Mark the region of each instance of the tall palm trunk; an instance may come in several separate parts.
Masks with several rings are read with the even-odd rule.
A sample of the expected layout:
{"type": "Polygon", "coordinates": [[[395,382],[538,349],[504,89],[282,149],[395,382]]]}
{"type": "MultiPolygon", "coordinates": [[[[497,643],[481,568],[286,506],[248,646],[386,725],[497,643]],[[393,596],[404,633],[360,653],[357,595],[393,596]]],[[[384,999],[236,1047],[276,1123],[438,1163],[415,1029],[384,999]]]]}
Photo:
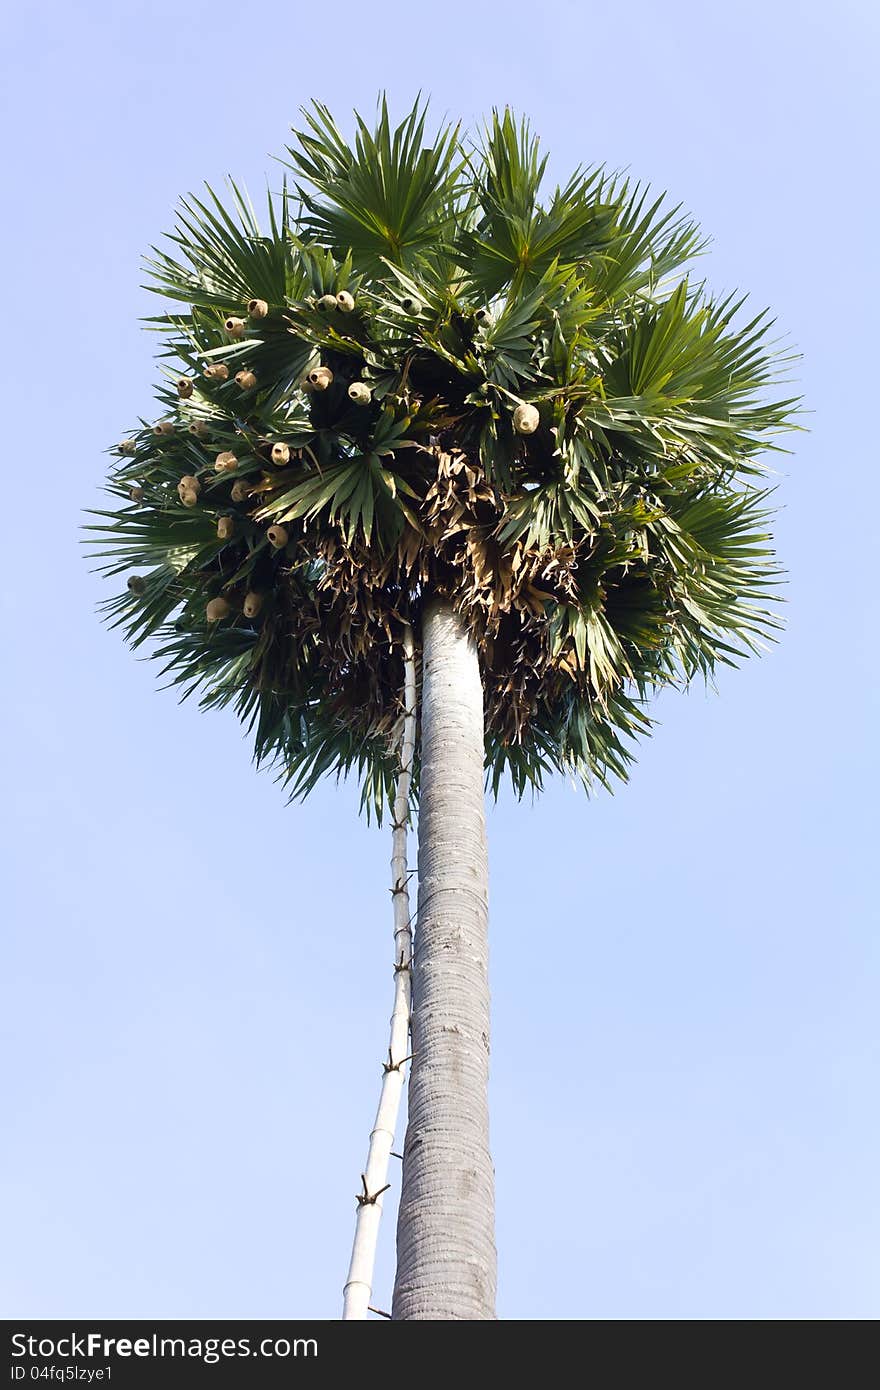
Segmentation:
{"type": "Polygon", "coordinates": [[[424,611],[418,854],[419,885],[413,972],[412,1064],[398,1229],[398,1260],[393,1305],[394,1319],[492,1319],[495,1315],[494,1175],[489,1150],[488,1101],[489,1018],[487,919],[488,877],[483,785],[484,741],[482,689],[476,648],[448,603],[430,600],[424,611]]]}

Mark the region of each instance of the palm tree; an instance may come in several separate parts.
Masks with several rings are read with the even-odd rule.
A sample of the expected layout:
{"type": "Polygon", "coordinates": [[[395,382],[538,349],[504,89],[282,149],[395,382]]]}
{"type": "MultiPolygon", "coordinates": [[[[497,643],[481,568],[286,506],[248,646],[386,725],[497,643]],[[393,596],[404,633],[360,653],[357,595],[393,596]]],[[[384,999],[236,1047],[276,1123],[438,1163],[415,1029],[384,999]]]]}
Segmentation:
{"type": "Polygon", "coordinates": [[[414,633],[421,743],[408,765],[418,818],[418,897],[413,958],[394,961],[412,977],[412,1061],[393,1312],[395,1319],[494,1318],[495,1258],[487,1098],[489,1014],[484,786],[534,792],[556,770],[602,786],[626,777],[635,738],[650,731],[647,698],[758,650],[779,624],[772,607],[778,572],[767,539],[766,455],[796,407],[773,392],[781,362],[765,314],[745,315],[741,297],[714,298],[686,272],[703,243],[689,218],[626,179],[589,167],[543,195],[545,163],[527,123],[496,112],[475,143],[449,124],[429,135],[421,103],[393,128],[383,98],[373,127],[358,117],[351,144],[322,104],[311,106],[288,154],[293,184],[270,198],[265,231],[241,189],[183,200],[171,248],[152,255],[153,288],[174,303],[154,324],[166,336],[159,413],[120,444],[108,487],[115,504],[94,523],[104,569],[129,581],[106,608],[134,647],[150,638],[168,677],[207,708],[232,705],[253,734],[257,762],[277,765],[293,795],[305,796],[325,773],[357,774],[368,815],[393,804],[407,704],[405,644],[414,633]]]}

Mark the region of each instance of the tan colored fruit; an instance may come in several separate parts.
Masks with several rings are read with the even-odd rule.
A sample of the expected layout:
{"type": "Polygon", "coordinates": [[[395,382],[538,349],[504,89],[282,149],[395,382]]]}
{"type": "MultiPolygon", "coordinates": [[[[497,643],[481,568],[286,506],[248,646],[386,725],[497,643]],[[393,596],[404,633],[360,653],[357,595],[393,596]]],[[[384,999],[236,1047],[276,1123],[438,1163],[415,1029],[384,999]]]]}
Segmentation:
{"type": "Polygon", "coordinates": [[[333,382],[333,374],[332,370],[325,366],[319,366],[310,371],[307,380],[314,390],[323,391],[327,389],[333,382]]]}
{"type": "Polygon", "coordinates": [[[198,495],[201,490],[201,484],[198,478],[193,475],[184,475],[180,480],[178,484],[178,493],[182,496],[184,492],[193,491],[198,495]]]}
{"type": "Polygon", "coordinates": [[[158,437],[171,435],[175,427],[173,421],[167,418],[157,422],[153,428],[153,433],[158,437]]]}
{"type": "Polygon", "coordinates": [[[274,525],[268,528],[267,537],[271,546],[275,549],[281,549],[285,547],[288,542],[289,537],[287,529],[280,525],[274,525]]]}
{"type": "Polygon", "coordinates": [[[520,403],[513,412],[513,423],[515,431],[520,434],[527,435],[533,434],[538,428],[540,423],[540,417],[537,408],[529,403],[520,403]]]}
{"type": "Polygon", "coordinates": [[[217,535],[219,540],[226,541],[232,538],[235,530],[235,525],[234,518],[230,516],[221,516],[217,522],[217,535]]]}
{"type": "Polygon", "coordinates": [[[204,374],[205,378],[211,381],[224,382],[229,378],[229,369],[227,365],[222,363],[213,363],[205,367],[204,374]]]}
{"type": "Polygon", "coordinates": [[[254,373],[249,369],[244,369],[236,374],[235,381],[242,390],[251,390],[255,388],[257,384],[257,379],[254,373]]]}
{"type": "Polygon", "coordinates": [[[146,583],[143,577],[136,575],[131,575],[127,581],[127,586],[130,592],[137,595],[142,595],[146,590],[146,583]]]}
{"type": "Polygon", "coordinates": [[[184,507],[191,508],[195,507],[198,503],[198,493],[191,489],[186,489],[179,493],[181,502],[184,507]]]}
{"type": "Polygon", "coordinates": [[[346,291],[340,291],[336,297],[336,304],[338,309],[341,313],[348,314],[354,311],[355,305],[355,301],[352,295],[346,291]]]}
{"type": "Polygon", "coordinates": [[[194,387],[193,382],[188,378],[182,377],[177,380],[177,390],[178,396],[182,399],[189,399],[193,394],[194,387]]]}
{"type": "Polygon", "coordinates": [[[271,461],[277,466],[284,466],[290,461],[290,450],[288,445],[282,441],[278,441],[272,445],[271,454],[271,461]]]}
{"type": "Polygon", "coordinates": [[[130,489],[129,494],[129,498],[134,502],[139,503],[143,501],[144,497],[144,491],[142,487],[136,486],[130,489]]]}
{"type": "Polygon", "coordinates": [[[215,471],[220,472],[233,470],[237,467],[238,461],[234,453],[227,451],[223,451],[216,456],[215,463],[215,471]]]}
{"type": "Polygon", "coordinates": [[[250,489],[250,485],[247,480],[241,479],[236,481],[231,490],[231,497],[234,502],[239,503],[246,501],[249,495],[250,489]]]}
{"type": "Polygon", "coordinates": [[[224,326],[225,330],[229,336],[235,339],[241,339],[244,335],[246,326],[244,320],[238,317],[230,316],[225,321],[224,326]]]}
{"type": "Polygon", "coordinates": [[[325,294],[318,299],[316,307],[320,313],[328,314],[336,311],[337,307],[337,299],[335,295],[331,294],[325,294]]]}
{"type": "Polygon", "coordinates": [[[243,602],[243,612],[246,617],[251,618],[255,618],[259,614],[264,602],[264,595],[255,591],[249,591],[246,595],[243,602]]]}
{"type": "Polygon", "coordinates": [[[229,602],[224,597],[216,597],[208,602],[206,606],[206,617],[209,622],[217,622],[229,616],[231,610],[229,602]]]}
{"type": "Polygon", "coordinates": [[[247,308],[249,316],[253,319],[259,319],[267,317],[269,312],[269,307],[266,301],[258,298],[249,300],[247,308]]]}
{"type": "Polygon", "coordinates": [[[189,432],[195,436],[200,438],[204,438],[208,436],[210,431],[208,425],[203,421],[191,421],[188,427],[189,432]]]}
{"type": "Polygon", "coordinates": [[[117,452],[126,456],[133,456],[136,452],[137,445],[135,439],[127,439],[120,442],[117,446],[117,452]]]}
{"type": "Polygon", "coordinates": [[[359,381],[351,383],[348,389],[348,397],[356,404],[362,406],[368,405],[372,398],[372,392],[368,385],[362,382],[359,381]]]}

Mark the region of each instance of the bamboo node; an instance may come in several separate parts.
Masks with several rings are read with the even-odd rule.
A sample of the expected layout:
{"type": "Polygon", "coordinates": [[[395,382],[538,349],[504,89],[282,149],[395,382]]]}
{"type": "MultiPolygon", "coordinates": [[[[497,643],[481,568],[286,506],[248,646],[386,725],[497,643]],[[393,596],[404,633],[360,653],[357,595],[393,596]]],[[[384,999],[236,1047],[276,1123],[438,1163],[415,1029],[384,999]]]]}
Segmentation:
{"type": "Polygon", "coordinates": [[[413,869],[407,872],[403,877],[396,880],[393,887],[389,891],[393,897],[402,894],[408,893],[408,884],[411,877],[417,872],[413,869]]]}
{"type": "Polygon", "coordinates": [[[396,1062],[392,1061],[392,1055],[391,1050],[389,1047],[388,1062],[383,1062],[383,1072],[387,1074],[393,1071],[399,1071],[404,1064],[412,1059],[412,1054],[407,1055],[396,1062]]]}
{"type": "Polygon", "coordinates": [[[361,1174],[361,1179],[363,1190],[363,1194],[356,1194],[356,1199],[358,1206],[375,1205],[378,1199],[385,1191],[390,1189],[391,1184],[387,1183],[375,1193],[370,1194],[367,1186],[365,1174],[361,1174]]]}

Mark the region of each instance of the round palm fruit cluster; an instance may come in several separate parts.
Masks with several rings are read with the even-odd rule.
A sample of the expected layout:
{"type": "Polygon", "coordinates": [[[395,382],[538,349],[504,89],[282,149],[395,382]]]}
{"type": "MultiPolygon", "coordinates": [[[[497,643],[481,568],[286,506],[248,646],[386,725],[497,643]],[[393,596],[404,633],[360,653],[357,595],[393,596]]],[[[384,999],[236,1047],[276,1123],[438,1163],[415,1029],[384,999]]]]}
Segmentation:
{"type": "MultiPolygon", "coordinates": [[[[227,499],[239,509],[256,500],[256,504],[244,512],[245,525],[236,525],[236,512],[223,511],[216,516],[215,531],[216,540],[226,544],[246,538],[253,545],[255,529],[261,529],[270,552],[276,554],[288,548],[291,533],[288,527],[259,520],[259,499],[269,482],[262,467],[259,472],[248,471],[248,477],[236,477],[227,499]]],[[[256,464],[270,463],[279,470],[302,457],[302,450],[294,448],[284,439],[255,439],[245,430],[256,464]]],[[[182,507],[190,511],[199,507],[214,510],[219,502],[214,484],[206,495],[199,474],[185,471],[177,481],[177,496],[182,507]]],[[[211,425],[201,417],[181,423],[166,417],[155,425],[154,434],[166,440],[180,427],[206,447],[212,435],[211,425]]],[[[302,375],[302,388],[306,396],[329,392],[337,375],[327,361],[313,361],[302,375]]],[[[354,294],[346,290],[320,295],[313,304],[321,315],[353,315],[356,307],[354,294]]],[[[215,624],[234,617],[238,607],[230,590],[211,598],[205,607],[207,622],[215,624]]],[[[223,387],[230,381],[230,367],[226,362],[209,360],[201,367],[206,389],[223,387]]],[[[214,474],[238,473],[245,456],[228,447],[214,452],[213,465],[214,474]]],[[[246,590],[239,610],[249,621],[258,618],[265,605],[266,588],[246,590]]],[[[357,407],[369,406],[373,402],[373,388],[359,376],[346,385],[347,400],[357,407]]],[[[224,334],[235,343],[243,340],[247,331],[246,319],[231,311],[223,319],[224,334]]],[[[245,309],[252,324],[267,319],[272,311],[267,300],[256,297],[249,300],[245,309]]],[[[258,387],[258,375],[248,365],[235,372],[234,383],[243,391],[254,392],[258,387]]],[[[191,402],[199,386],[190,376],[182,376],[175,382],[179,402],[191,402]]],[[[119,453],[130,457],[137,452],[137,441],[125,441],[119,447],[119,453]]],[[[147,587],[137,578],[129,590],[142,597],[147,587]]],[[[221,421],[223,435],[228,434],[228,421],[221,421]]],[[[143,501],[143,489],[132,489],[139,494],[136,500],[143,501]]]]}
{"type": "MultiPolygon", "coordinates": [[[[188,513],[200,508],[214,515],[215,540],[224,547],[221,560],[234,544],[259,550],[261,534],[269,554],[277,558],[289,547],[291,533],[288,527],[259,517],[261,497],[272,484],[266,466],[281,469],[302,458],[302,451],[283,438],[266,439],[248,422],[243,426],[216,409],[219,400],[211,394],[230,383],[230,364],[209,359],[202,365],[202,390],[190,374],[178,377],[175,384],[178,402],[209,410],[210,416],[185,419],[163,418],[153,426],[153,438],[162,441],[162,466],[172,466],[174,452],[168,441],[181,433],[190,437],[201,454],[199,471],[186,470],[176,480],[177,501],[188,513]],[[236,475],[226,500],[217,493],[218,482],[228,473],[236,475]],[[238,476],[241,467],[247,468],[247,476],[238,476]],[[211,482],[211,468],[218,481],[211,482]]],[[[212,627],[235,618],[238,613],[251,623],[263,616],[267,597],[274,590],[278,572],[257,565],[253,568],[260,587],[245,587],[237,598],[235,585],[226,585],[205,602],[205,621],[212,627]]],[[[325,360],[310,361],[301,377],[302,401],[329,391],[337,376],[325,360]]],[[[322,314],[351,315],[355,309],[354,295],[342,289],[337,294],[326,294],[315,300],[315,308],[322,314]]],[[[241,343],[247,332],[246,319],[231,311],[223,318],[223,331],[228,339],[241,343]]],[[[348,401],[359,406],[369,405],[374,397],[370,385],[357,378],[346,387],[348,401]]],[[[246,303],[247,318],[257,326],[273,312],[267,300],[255,296],[246,303]]],[[[235,371],[234,384],[243,392],[257,392],[260,380],[250,365],[235,371]]],[[[127,592],[139,599],[149,594],[149,585],[141,575],[131,575],[127,592]]],[[[123,440],[116,452],[127,459],[139,455],[138,439],[123,440]]],[[[144,488],[132,487],[129,492],[131,501],[144,502],[144,488]]],[[[185,450],[188,460],[194,456],[191,445],[185,450]]],[[[225,567],[235,568],[232,558],[225,567]]]]}

